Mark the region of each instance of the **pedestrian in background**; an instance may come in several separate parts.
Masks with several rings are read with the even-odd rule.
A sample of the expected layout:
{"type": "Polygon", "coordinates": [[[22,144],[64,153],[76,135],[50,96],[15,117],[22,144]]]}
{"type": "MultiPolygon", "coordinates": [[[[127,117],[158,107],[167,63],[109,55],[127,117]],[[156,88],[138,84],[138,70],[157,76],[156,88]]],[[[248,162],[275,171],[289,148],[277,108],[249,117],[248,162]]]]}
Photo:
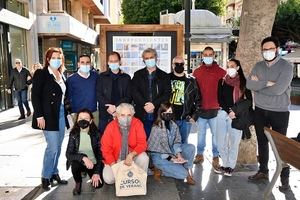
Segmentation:
{"type": "Polygon", "coordinates": [[[28,85],[30,85],[32,81],[32,77],[29,71],[24,67],[23,68],[22,62],[19,58],[15,59],[15,68],[13,68],[11,72],[10,79],[7,92],[11,95],[13,86],[14,86],[16,92],[15,92],[18,103],[19,110],[20,112],[20,116],[17,120],[25,119],[25,114],[23,106],[23,103],[27,111],[26,115],[28,118],[31,114],[31,110],[28,103],[28,85]]]}
{"type": "Polygon", "coordinates": [[[59,184],[67,184],[68,182],[60,178],[57,166],[61,151],[61,146],[64,138],[66,123],[66,118],[64,106],[64,102],[66,90],[65,79],[63,75],[64,66],[63,53],[60,48],[50,47],[45,54],[45,67],[36,71],[33,78],[32,97],[32,103],[34,110],[32,125],[33,128],[43,130],[47,145],[44,155],[42,173],[42,188],[49,191],[49,184],[53,185],[54,179],[59,184]]]}

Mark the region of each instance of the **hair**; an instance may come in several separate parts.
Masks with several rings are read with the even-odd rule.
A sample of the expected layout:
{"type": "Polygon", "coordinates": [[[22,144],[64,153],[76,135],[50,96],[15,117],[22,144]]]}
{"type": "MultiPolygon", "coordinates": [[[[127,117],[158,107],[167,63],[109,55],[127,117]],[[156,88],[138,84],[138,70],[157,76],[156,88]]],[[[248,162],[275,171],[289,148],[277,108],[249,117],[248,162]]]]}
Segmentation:
{"type": "Polygon", "coordinates": [[[142,54],[142,58],[144,58],[144,56],[146,53],[150,53],[154,54],[154,55],[157,60],[157,51],[155,49],[151,48],[148,48],[144,50],[142,54]]]}
{"type": "MultiPolygon", "coordinates": [[[[161,114],[166,111],[170,108],[172,108],[172,104],[168,102],[164,102],[166,103],[161,103],[160,107],[158,109],[157,113],[157,117],[153,124],[153,126],[157,126],[161,128],[163,128],[163,124],[162,123],[163,119],[161,118],[161,114]]],[[[173,118],[172,120],[174,120],[173,118]]]]}
{"type": "Polygon", "coordinates": [[[114,55],[118,57],[119,61],[121,61],[121,57],[119,53],[115,51],[111,51],[113,52],[109,53],[107,57],[107,61],[108,61],[110,56],[114,55]]]}
{"type": "Polygon", "coordinates": [[[175,62],[176,59],[180,59],[183,60],[183,64],[185,62],[184,58],[181,56],[175,56],[172,61],[172,63],[176,63],[175,62]]]}
{"type": "Polygon", "coordinates": [[[244,93],[246,89],[246,80],[241,64],[239,60],[233,58],[228,61],[230,61],[234,62],[238,67],[239,65],[239,69],[237,71],[238,74],[240,79],[240,89],[242,93],[244,93]]]}
{"type": "Polygon", "coordinates": [[[17,59],[16,57],[15,62],[19,62],[21,66],[22,64],[22,60],[18,58],[17,59]]]}
{"type": "Polygon", "coordinates": [[[76,120],[72,129],[70,132],[71,135],[75,135],[80,134],[80,128],[78,124],[78,118],[80,113],[88,113],[90,117],[90,118],[92,121],[90,125],[89,126],[89,133],[87,134],[96,134],[98,133],[98,129],[94,121],[93,120],[94,118],[92,112],[88,109],[84,108],[80,110],[77,113],[77,115],[76,120]]]}
{"type": "Polygon", "coordinates": [[[127,103],[123,103],[119,104],[116,108],[116,113],[119,114],[120,114],[122,109],[127,108],[131,111],[132,115],[136,114],[135,113],[135,110],[133,106],[131,104],[127,103]]]}
{"type": "Polygon", "coordinates": [[[63,52],[61,48],[54,47],[50,47],[46,52],[45,57],[44,68],[48,68],[49,64],[50,66],[49,62],[51,58],[53,53],[60,53],[62,56],[62,65],[60,66],[58,70],[62,73],[63,73],[64,69],[64,56],[63,52]]]}
{"type": "Polygon", "coordinates": [[[90,56],[86,54],[82,54],[79,56],[78,63],[80,59],[81,58],[86,57],[90,59],[91,60],[90,56]]]}
{"type": "Polygon", "coordinates": [[[279,46],[279,41],[277,37],[271,36],[269,37],[267,37],[263,39],[261,43],[261,47],[263,47],[264,44],[268,42],[273,42],[275,45],[277,49],[279,46]]]}
{"type": "Polygon", "coordinates": [[[214,54],[215,52],[213,48],[209,46],[206,46],[203,51],[204,52],[206,50],[213,51],[214,54]]]}

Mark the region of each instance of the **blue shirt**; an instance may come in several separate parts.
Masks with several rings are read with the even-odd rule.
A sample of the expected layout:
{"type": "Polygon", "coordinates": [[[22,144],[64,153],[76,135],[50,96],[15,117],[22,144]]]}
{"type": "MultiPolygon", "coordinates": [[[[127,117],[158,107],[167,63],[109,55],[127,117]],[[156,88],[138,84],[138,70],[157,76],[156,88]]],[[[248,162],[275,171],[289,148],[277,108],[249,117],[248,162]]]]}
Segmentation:
{"type": "Polygon", "coordinates": [[[76,113],[80,110],[84,108],[88,108],[91,112],[95,112],[97,110],[96,89],[96,83],[98,75],[95,71],[90,71],[90,74],[88,78],[85,78],[81,76],[77,73],[74,74],[67,79],[67,95],[70,102],[71,103],[72,111],[76,113]]]}

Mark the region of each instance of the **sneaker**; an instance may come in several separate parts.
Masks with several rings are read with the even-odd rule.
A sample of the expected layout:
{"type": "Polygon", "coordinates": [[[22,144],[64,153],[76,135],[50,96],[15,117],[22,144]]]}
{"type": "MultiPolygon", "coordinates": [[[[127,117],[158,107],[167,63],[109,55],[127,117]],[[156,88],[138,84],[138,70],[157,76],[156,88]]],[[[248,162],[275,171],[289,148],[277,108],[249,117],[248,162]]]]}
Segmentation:
{"type": "Polygon", "coordinates": [[[248,180],[254,181],[259,180],[268,179],[269,177],[268,178],[268,173],[258,172],[257,173],[253,175],[248,177],[248,180]]]}
{"type": "Polygon", "coordinates": [[[25,115],[21,115],[18,119],[19,120],[25,119],[25,115]]]}
{"type": "Polygon", "coordinates": [[[26,115],[27,115],[28,118],[31,114],[31,111],[28,111],[26,115]]]}
{"type": "Polygon", "coordinates": [[[161,174],[162,174],[161,170],[160,170],[157,168],[155,166],[153,172],[154,178],[156,181],[160,181],[161,179],[161,174]]]}
{"type": "Polygon", "coordinates": [[[212,164],[213,168],[220,168],[219,159],[219,157],[213,157],[213,159],[212,164]]]}
{"type": "Polygon", "coordinates": [[[202,154],[197,154],[193,162],[195,164],[199,164],[203,162],[204,160],[204,158],[202,154]]]}
{"type": "Polygon", "coordinates": [[[188,175],[186,179],[186,183],[190,185],[195,185],[196,183],[192,176],[190,175],[188,175]]]}
{"type": "Polygon", "coordinates": [[[225,168],[221,166],[215,168],[213,168],[215,173],[217,174],[221,174],[225,172],[225,168]]]}
{"type": "Polygon", "coordinates": [[[225,167],[224,174],[226,176],[231,177],[234,170],[232,168],[228,167],[226,169],[225,167]]]}

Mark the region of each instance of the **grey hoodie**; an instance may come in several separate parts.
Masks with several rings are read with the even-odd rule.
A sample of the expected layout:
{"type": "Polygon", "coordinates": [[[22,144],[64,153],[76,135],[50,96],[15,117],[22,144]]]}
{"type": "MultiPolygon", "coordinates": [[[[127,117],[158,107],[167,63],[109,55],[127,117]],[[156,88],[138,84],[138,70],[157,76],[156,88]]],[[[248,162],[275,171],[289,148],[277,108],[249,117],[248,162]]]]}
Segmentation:
{"type": "Polygon", "coordinates": [[[290,63],[285,60],[281,58],[277,58],[274,64],[269,67],[265,61],[261,61],[256,64],[252,70],[247,80],[246,87],[254,92],[254,96],[255,106],[266,110],[282,112],[289,110],[290,101],[291,83],[293,76],[293,67],[290,63]],[[250,77],[254,75],[258,77],[258,81],[253,81],[250,77]],[[267,86],[268,81],[276,82],[273,86],[267,86]]]}

